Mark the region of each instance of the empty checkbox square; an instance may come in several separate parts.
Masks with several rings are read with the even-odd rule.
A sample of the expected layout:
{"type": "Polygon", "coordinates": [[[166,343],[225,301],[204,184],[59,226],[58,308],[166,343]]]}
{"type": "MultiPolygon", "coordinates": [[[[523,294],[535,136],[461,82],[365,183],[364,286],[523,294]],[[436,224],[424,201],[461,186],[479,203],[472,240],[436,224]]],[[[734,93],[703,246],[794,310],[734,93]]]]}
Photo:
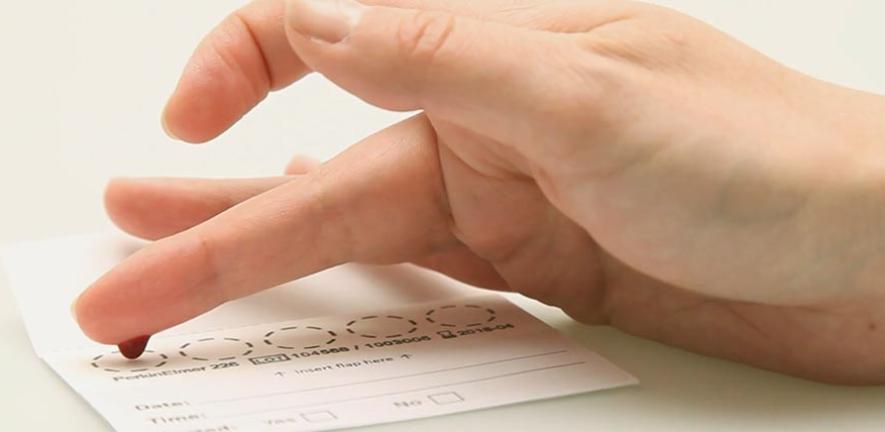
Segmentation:
{"type": "Polygon", "coordinates": [[[302,413],[301,417],[305,419],[306,421],[315,423],[318,422],[322,422],[331,421],[337,419],[337,418],[332,412],[328,411],[317,411],[311,412],[302,413]]]}
{"type": "Polygon", "coordinates": [[[464,399],[462,396],[455,392],[448,392],[444,393],[440,393],[427,396],[429,399],[438,405],[444,405],[462,402],[464,399]]]}

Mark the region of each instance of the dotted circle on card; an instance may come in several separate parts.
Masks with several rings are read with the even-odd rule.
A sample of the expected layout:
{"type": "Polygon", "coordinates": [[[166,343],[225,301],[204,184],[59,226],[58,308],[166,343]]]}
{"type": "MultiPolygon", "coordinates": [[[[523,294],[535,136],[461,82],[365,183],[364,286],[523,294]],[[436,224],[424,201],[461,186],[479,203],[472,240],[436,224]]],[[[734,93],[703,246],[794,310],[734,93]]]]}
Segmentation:
{"type": "Polygon", "coordinates": [[[358,335],[365,338],[393,338],[402,337],[417,331],[418,325],[416,321],[396,315],[369,315],[350,321],[346,326],[347,333],[358,335]],[[387,320],[389,324],[398,326],[403,331],[391,331],[390,333],[382,334],[378,332],[362,331],[358,328],[362,325],[369,323],[376,324],[387,320]]]}
{"type": "Polygon", "coordinates": [[[182,344],[179,348],[179,355],[199,361],[225,361],[232,360],[238,357],[248,355],[252,353],[254,347],[252,343],[235,338],[226,337],[222,338],[209,337],[182,344]],[[194,354],[188,352],[205,348],[206,346],[225,347],[222,354],[209,356],[204,354],[194,354]]]}
{"type": "Polygon", "coordinates": [[[141,359],[137,360],[130,360],[121,358],[119,350],[106,354],[101,354],[92,358],[90,363],[92,367],[113,373],[126,372],[130,372],[134,373],[147,371],[149,369],[163,367],[167,362],[169,357],[165,354],[156,352],[152,350],[145,350],[141,359]],[[116,361],[123,361],[133,363],[137,363],[141,366],[135,368],[113,367],[103,364],[110,359],[116,361]],[[150,360],[145,357],[158,357],[154,360],[150,360]],[[150,362],[147,366],[143,366],[146,362],[150,362]]]}
{"type": "Polygon", "coordinates": [[[337,334],[330,330],[314,326],[306,326],[302,327],[294,326],[285,327],[269,332],[264,335],[264,343],[278,348],[290,350],[298,348],[307,350],[319,348],[324,345],[329,345],[333,343],[337,340],[337,334]],[[288,343],[279,340],[285,337],[296,337],[302,335],[307,335],[308,344],[298,344],[288,343]]]}
{"type": "Polygon", "coordinates": [[[456,327],[461,326],[470,327],[474,327],[489,323],[496,320],[497,315],[495,310],[477,305],[469,304],[463,305],[447,305],[429,310],[425,315],[425,319],[429,322],[445,327],[456,327]],[[457,319],[458,312],[470,312],[474,315],[478,316],[461,317],[461,319],[457,319]],[[479,315],[474,313],[479,311],[479,315]]]}

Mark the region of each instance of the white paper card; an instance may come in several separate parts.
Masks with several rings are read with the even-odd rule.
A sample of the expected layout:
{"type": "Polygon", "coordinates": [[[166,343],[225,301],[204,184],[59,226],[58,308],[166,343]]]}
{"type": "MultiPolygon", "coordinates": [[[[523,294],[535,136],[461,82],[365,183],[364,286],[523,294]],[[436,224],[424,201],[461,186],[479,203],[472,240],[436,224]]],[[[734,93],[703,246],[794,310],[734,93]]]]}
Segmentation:
{"type": "Polygon", "coordinates": [[[636,379],[594,353],[579,346],[502,297],[448,282],[428,272],[346,265],[217,309],[191,322],[155,336],[143,358],[133,361],[124,359],[112,348],[95,344],[81,336],[67,311],[69,302],[83,286],[140,245],[114,234],[70,238],[12,247],[4,255],[4,263],[37,354],[90,403],[119,431],[279,431],[326,430],[446,414],[635,384],[636,379]]]}

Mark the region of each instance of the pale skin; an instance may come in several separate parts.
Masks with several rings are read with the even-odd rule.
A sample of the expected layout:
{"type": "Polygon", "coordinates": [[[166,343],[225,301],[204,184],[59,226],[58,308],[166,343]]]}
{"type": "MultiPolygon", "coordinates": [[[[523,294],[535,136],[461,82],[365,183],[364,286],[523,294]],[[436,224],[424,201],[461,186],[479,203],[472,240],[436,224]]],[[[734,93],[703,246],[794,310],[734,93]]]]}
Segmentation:
{"type": "Polygon", "coordinates": [[[342,263],[415,263],[478,286],[519,292],[553,305],[588,324],[609,324],[629,333],[698,352],[810,379],[845,384],[885,384],[885,120],[885,98],[821,82],[784,67],[704,24],[667,9],[625,1],[459,0],[367,0],[362,3],[319,0],[257,0],[233,14],[199,45],[163,115],[168,133],[186,142],[204,142],[218,136],[272,91],[286,87],[310,71],[318,71],[343,88],[379,107],[423,113],[363,140],[323,165],[297,157],[283,176],[258,179],[119,179],[108,186],[106,202],[110,216],[124,231],[156,241],[103,276],[76,301],[75,312],[82,329],[95,340],[113,344],[171,327],[227,302],[342,263]]]}

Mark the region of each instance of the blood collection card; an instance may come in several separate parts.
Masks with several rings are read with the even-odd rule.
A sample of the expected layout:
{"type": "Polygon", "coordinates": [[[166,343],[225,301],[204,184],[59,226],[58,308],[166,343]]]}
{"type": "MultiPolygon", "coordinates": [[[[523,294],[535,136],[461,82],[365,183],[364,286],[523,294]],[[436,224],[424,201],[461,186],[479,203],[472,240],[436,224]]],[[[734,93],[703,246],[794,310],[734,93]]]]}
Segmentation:
{"type": "Polygon", "coordinates": [[[326,430],[434,416],[636,384],[636,379],[606,360],[575,343],[499,295],[455,285],[436,276],[408,270],[345,266],[224,306],[196,320],[154,336],[146,354],[137,360],[126,360],[113,348],[92,343],[80,335],[66,308],[77,291],[139,245],[112,233],[47,241],[11,247],[4,255],[4,265],[37,354],[118,430],[170,432],[326,430]]]}

